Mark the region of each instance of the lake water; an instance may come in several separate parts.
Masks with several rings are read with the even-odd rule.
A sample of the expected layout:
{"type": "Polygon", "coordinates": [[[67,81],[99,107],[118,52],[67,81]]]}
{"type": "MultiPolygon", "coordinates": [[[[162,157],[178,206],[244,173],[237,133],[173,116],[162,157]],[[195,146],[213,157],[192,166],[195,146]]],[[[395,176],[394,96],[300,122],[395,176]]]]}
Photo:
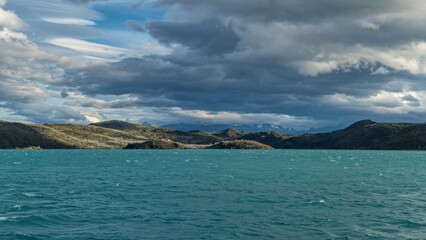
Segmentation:
{"type": "Polygon", "coordinates": [[[368,151],[310,151],[302,150],[246,151],[206,150],[157,151],[87,150],[58,150],[54,151],[0,151],[0,239],[204,239],[426,239],[426,152],[368,151]]]}

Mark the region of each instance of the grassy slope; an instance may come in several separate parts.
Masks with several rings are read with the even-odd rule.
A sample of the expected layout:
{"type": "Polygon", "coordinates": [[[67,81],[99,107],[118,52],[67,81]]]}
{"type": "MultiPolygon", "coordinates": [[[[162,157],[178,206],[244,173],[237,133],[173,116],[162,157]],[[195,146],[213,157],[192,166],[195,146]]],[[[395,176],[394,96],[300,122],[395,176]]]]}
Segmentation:
{"type": "Polygon", "coordinates": [[[137,133],[132,133],[105,128],[94,126],[64,125],[52,125],[31,125],[36,131],[50,139],[53,139],[58,142],[70,145],[76,148],[91,149],[124,148],[129,143],[138,142],[147,140],[147,138],[141,134],[137,133]]]}

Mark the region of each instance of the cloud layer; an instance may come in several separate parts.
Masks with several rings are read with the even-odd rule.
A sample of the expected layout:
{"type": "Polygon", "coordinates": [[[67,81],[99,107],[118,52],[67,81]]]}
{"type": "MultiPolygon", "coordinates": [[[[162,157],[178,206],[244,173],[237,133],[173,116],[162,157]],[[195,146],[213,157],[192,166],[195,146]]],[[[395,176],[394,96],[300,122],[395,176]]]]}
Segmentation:
{"type": "MultiPolygon", "coordinates": [[[[157,19],[147,19],[144,24],[129,18],[122,23],[123,28],[134,32],[136,38],[145,39],[140,46],[140,52],[129,53],[128,46],[118,45],[111,46],[101,43],[70,36],[56,36],[44,41],[49,46],[63,47],[74,53],[63,53],[48,57],[53,69],[48,70],[51,80],[30,80],[36,94],[24,95],[25,90],[15,88],[16,96],[2,94],[3,101],[19,98],[36,98],[40,101],[58,95],[67,106],[75,105],[73,117],[80,120],[87,116],[102,118],[108,114],[129,113],[129,108],[140,112],[125,118],[146,120],[149,116],[144,111],[159,117],[158,122],[177,121],[219,122],[234,119],[238,122],[244,121],[261,122],[263,118],[275,123],[290,124],[295,119],[307,124],[324,123],[345,123],[364,118],[388,121],[422,121],[426,111],[426,86],[422,80],[426,73],[426,33],[425,20],[426,2],[419,0],[383,0],[371,1],[327,0],[323,1],[303,0],[262,1],[258,0],[212,0],[208,1],[188,0],[158,0],[141,2],[138,7],[150,12],[163,12],[164,17],[157,19]],[[108,61],[93,60],[78,64],[68,57],[89,56],[93,58],[107,58],[108,61]],[[111,61],[111,55],[122,59],[111,61]]],[[[13,12],[0,9],[0,25],[16,29],[23,26],[22,22],[13,12]],[[2,20],[2,13],[14,16],[15,22],[2,20]]],[[[84,29],[96,28],[95,18],[85,19],[67,16],[68,22],[77,20],[84,29]]],[[[33,71],[41,71],[39,60],[44,58],[36,55],[27,74],[36,75],[33,71]]],[[[1,81],[4,90],[12,88],[10,77],[1,81]]],[[[64,24],[64,20],[49,16],[49,24],[64,24]]],[[[90,10],[90,6],[81,4],[90,1],[70,1],[90,10]]],[[[41,51],[33,43],[31,51],[41,51]]],[[[57,107],[50,99],[44,102],[57,107]]],[[[128,4],[129,9],[134,6],[133,2],[128,4]]],[[[25,70],[19,70],[19,74],[25,74],[25,70]]],[[[27,37],[20,34],[21,41],[27,37]]],[[[19,56],[9,56],[16,60],[19,56]]]]}

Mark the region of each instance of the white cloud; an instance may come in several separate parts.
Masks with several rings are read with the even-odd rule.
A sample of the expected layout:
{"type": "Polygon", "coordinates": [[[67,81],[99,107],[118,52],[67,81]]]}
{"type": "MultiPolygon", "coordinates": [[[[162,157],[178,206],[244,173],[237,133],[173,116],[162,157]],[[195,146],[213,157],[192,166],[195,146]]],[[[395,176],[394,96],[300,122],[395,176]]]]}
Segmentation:
{"type": "Polygon", "coordinates": [[[47,43],[66,48],[71,49],[75,51],[95,57],[103,57],[107,58],[114,57],[119,57],[128,54],[128,50],[107,45],[95,43],[83,40],[72,38],[55,38],[53,39],[47,40],[47,43]]]}
{"type": "Polygon", "coordinates": [[[391,114],[400,115],[406,115],[412,113],[426,113],[426,109],[424,107],[426,103],[426,91],[409,91],[395,92],[381,91],[374,95],[365,97],[358,97],[342,94],[334,94],[325,96],[321,98],[320,102],[326,106],[332,106],[340,109],[344,109],[352,111],[364,111],[377,114],[387,115],[391,114]]]}
{"type": "Polygon", "coordinates": [[[164,55],[170,54],[172,51],[173,50],[157,42],[152,40],[148,40],[140,45],[141,50],[142,48],[143,53],[147,55],[151,54],[164,55]]]}
{"type": "MultiPolygon", "coordinates": [[[[60,60],[60,57],[44,52],[24,34],[7,28],[0,28],[0,96],[1,107],[8,111],[2,110],[3,114],[11,114],[18,115],[11,117],[6,115],[5,119],[36,122],[45,122],[49,121],[60,122],[83,122],[87,119],[76,110],[51,100],[50,97],[55,94],[55,87],[48,84],[60,82],[63,78],[64,70],[58,67],[55,60],[60,60]],[[53,105],[47,104],[50,102],[54,103],[53,105]]],[[[16,17],[15,21],[20,22],[19,18],[16,17]]],[[[4,4],[4,1],[0,3],[4,4]]]]}
{"type": "Polygon", "coordinates": [[[299,62],[292,65],[297,69],[297,71],[301,74],[307,76],[314,77],[318,76],[320,74],[330,73],[338,68],[338,64],[334,61],[323,62],[319,61],[302,61],[304,62],[299,62]]]}
{"type": "Polygon", "coordinates": [[[16,29],[21,27],[23,24],[22,20],[14,13],[10,11],[5,10],[1,7],[5,6],[6,0],[1,0],[0,3],[0,27],[4,27],[12,29],[16,29]]]}
{"type": "Polygon", "coordinates": [[[101,121],[97,118],[93,116],[87,115],[85,115],[86,119],[90,122],[93,123],[97,123],[101,121]]]}
{"type": "MultiPolygon", "coordinates": [[[[188,119],[190,123],[194,121],[215,124],[232,124],[236,123],[243,124],[249,124],[270,123],[280,125],[289,125],[298,128],[306,128],[312,126],[315,120],[305,117],[300,117],[292,116],[284,114],[260,113],[251,113],[221,112],[213,112],[201,110],[185,110],[177,107],[175,108],[171,108],[169,114],[171,115],[175,115],[181,118],[188,119]]],[[[316,123],[319,124],[318,120],[316,123]]]]}
{"type": "Polygon", "coordinates": [[[43,18],[44,21],[57,24],[70,25],[75,25],[88,26],[92,26],[96,25],[96,23],[90,20],[77,18],[43,18]]]}

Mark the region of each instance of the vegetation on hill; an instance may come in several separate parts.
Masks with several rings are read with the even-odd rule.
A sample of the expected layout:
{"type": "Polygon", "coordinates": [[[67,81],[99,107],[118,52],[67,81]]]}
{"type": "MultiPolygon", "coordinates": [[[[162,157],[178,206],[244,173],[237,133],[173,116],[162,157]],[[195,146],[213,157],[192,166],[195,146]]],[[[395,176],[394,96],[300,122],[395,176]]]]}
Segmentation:
{"type": "Polygon", "coordinates": [[[278,148],[295,149],[370,149],[385,150],[389,149],[398,150],[426,150],[426,124],[387,123],[377,123],[370,120],[365,120],[353,124],[347,128],[329,133],[319,134],[311,134],[294,137],[284,140],[278,144],[278,148]]]}
{"type": "Polygon", "coordinates": [[[0,121],[0,148],[7,149],[109,149],[135,148],[140,149],[201,148],[265,149],[269,148],[284,149],[384,149],[407,150],[426,150],[426,124],[390,123],[377,123],[369,120],[365,120],[356,123],[344,129],[329,133],[313,134],[307,134],[299,136],[291,136],[273,132],[244,133],[233,129],[228,129],[218,132],[207,132],[195,130],[191,131],[181,131],[116,121],[103,122],[86,126],[65,124],[31,124],[11,123],[0,121]]]}
{"type": "Polygon", "coordinates": [[[90,124],[90,125],[95,126],[117,130],[124,131],[143,131],[152,130],[155,128],[149,125],[139,124],[135,124],[122,121],[114,120],[111,121],[107,121],[103,122],[95,123],[90,124]]]}
{"type": "Polygon", "coordinates": [[[186,144],[211,144],[223,140],[223,137],[217,136],[213,133],[195,130],[191,131],[178,131],[165,128],[161,128],[140,124],[136,124],[119,121],[106,121],[108,122],[95,123],[90,125],[106,128],[128,132],[132,134],[141,134],[146,137],[150,139],[169,139],[178,142],[186,144]]]}

